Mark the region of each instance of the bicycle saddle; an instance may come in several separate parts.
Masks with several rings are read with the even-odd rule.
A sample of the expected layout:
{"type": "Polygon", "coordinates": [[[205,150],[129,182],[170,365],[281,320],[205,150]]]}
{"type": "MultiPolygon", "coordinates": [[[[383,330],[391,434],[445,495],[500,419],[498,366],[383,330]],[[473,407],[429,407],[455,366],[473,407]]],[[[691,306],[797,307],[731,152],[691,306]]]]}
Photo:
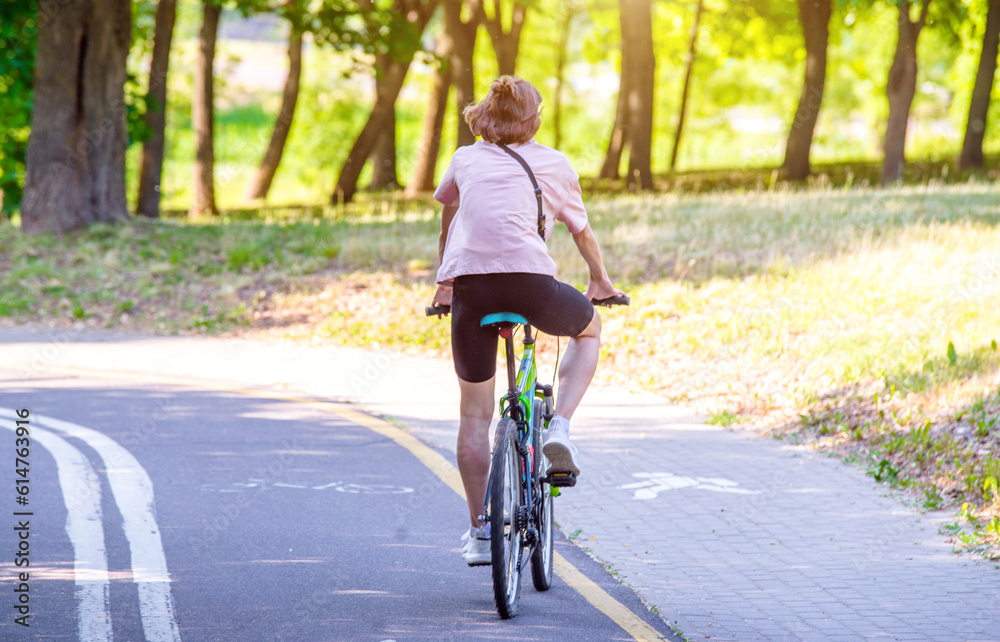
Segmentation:
{"type": "Polygon", "coordinates": [[[527,319],[523,316],[519,314],[504,312],[485,315],[480,322],[480,326],[483,327],[495,324],[504,323],[520,324],[524,325],[528,323],[527,319]]]}

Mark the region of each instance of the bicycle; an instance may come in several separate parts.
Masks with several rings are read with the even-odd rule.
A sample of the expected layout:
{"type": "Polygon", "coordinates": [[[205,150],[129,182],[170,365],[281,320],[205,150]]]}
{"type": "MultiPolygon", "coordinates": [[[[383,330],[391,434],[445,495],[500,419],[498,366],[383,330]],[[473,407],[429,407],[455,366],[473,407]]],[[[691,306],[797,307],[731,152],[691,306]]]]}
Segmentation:
{"type": "MultiPolygon", "coordinates": [[[[500,401],[501,419],[496,429],[483,514],[479,516],[480,528],[489,523],[490,531],[494,596],[499,615],[505,619],[514,617],[518,610],[521,575],[524,560],[529,558],[533,583],[537,591],[549,590],[552,581],[553,501],[561,488],[576,486],[576,476],[567,472],[547,472],[548,463],[541,449],[540,432],[553,417],[552,386],[538,382],[536,376],[535,341],[530,323],[522,315],[502,312],[482,317],[480,326],[496,328],[500,337],[504,338],[508,389],[500,401]],[[519,325],[524,329],[523,351],[519,365],[514,353],[514,332],[519,325]]],[[[628,305],[629,297],[622,296],[593,301],[595,305],[628,305]]],[[[450,313],[450,306],[433,306],[425,309],[426,316],[442,316],[450,313]]]]}

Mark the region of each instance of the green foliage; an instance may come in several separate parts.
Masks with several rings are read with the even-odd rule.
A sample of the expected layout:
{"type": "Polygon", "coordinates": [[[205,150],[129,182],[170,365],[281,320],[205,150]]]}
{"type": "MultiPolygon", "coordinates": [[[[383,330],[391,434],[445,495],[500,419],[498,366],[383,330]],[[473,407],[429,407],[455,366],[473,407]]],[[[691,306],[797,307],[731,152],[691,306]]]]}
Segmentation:
{"type": "Polygon", "coordinates": [[[706,423],[711,425],[730,426],[745,421],[745,418],[740,416],[733,412],[727,409],[719,412],[713,413],[706,421],[706,423]]]}
{"type": "Polygon", "coordinates": [[[887,483],[891,485],[895,485],[900,481],[899,477],[900,469],[896,467],[887,459],[883,458],[871,469],[869,470],[869,474],[873,476],[876,481],[880,483],[887,483]]]}
{"type": "MultiPolygon", "coordinates": [[[[10,214],[16,210],[21,200],[28,137],[30,130],[31,108],[33,100],[33,80],[37,30],[36,15],[38,11],[38,0],[0,0],[0,42],[4,43],[0,57],[0,152],[0,221],[3,213],[10,214]]],[[[0,300],[0,315],[4,314],[4,304],[0,300]]]]}
{"type": "MultiPolygon", "coordinates": [[[[303,17],[304,27],[313,34],[317,41],[341,50],[388,55],[398,60],[420,44],[421,34],[408,19],[407,13],[399,10],[396,0],[374,0],[368,8],[359,9],[363,5],[352,0],[327,0],[309,14],[303,17]]],[[[422,1],[430,5],[430,0],[422,1]]]]}

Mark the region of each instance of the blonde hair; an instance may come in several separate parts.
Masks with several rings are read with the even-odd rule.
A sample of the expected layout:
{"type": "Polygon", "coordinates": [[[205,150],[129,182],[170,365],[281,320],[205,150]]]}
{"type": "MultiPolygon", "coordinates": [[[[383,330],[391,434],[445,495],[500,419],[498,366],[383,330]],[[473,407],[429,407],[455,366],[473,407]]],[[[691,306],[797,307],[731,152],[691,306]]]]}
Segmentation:
{"type": "Polygon", "coordinates": [[[473,133],[492,143],[510,144],[526,142],[532,138],[539,128],[541,123],[539,108],[542,98],[537,89],[528,81],[512,76],[505,75],[495,79],[486,97],[476,104],[466,107],[463,114],[473,133]]]}

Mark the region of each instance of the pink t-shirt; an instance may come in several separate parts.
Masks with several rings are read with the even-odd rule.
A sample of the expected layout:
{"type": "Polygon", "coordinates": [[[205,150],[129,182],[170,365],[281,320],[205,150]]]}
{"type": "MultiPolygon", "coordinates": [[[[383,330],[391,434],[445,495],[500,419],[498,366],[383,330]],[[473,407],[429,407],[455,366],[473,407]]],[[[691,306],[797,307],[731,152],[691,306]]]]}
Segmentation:
{"type": "MultiPolygon", "coordinates": [[[[445,205],[459,205],[448,231],[442,262],[436,279],[440,284],[462,275],[516,272],[555,275],[556,266],[537,230],[537,201],[528,175],[519,163],[495,144],[480,141],[456,151],[433,197],[445,205]]],[[[561,152],[531,140],[527,143],[508,146],[523,158],[531,169],[543,193],[543,209],[546,219],[546,239],[551,234],[556,220],[562,221],[573,234],[584,230],[588,221],[577,174],[561,152]]]]}

